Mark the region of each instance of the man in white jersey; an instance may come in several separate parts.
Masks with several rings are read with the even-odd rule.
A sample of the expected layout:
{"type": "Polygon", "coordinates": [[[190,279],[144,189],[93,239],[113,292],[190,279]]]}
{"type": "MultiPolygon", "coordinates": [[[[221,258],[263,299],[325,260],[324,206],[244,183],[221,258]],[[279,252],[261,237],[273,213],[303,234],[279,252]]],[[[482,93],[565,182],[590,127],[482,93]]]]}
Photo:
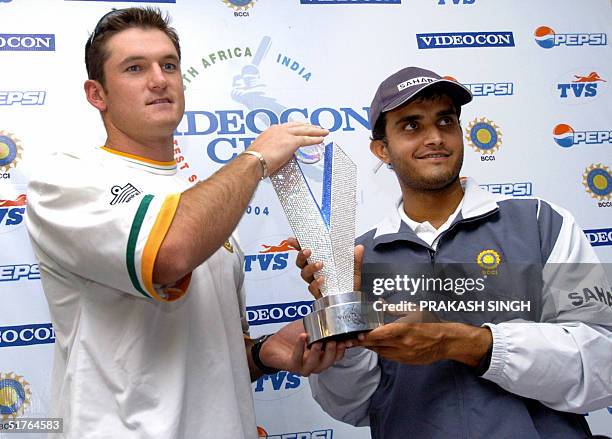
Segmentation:
{"type": "Polygon", "coordinates": [[[183,115],[184,103],[178,36],[157,10],[137,8],[115,10],[102,18],[85,46],[88,77],[84,87],[88,102],[100,112],[108,136],[104,146],[90,151],[55,155],[30,182],[27,225],[41,269],[41,277],[56,334],[56,343],[51,416],[63,418],[65,438],[192,438],[201,437],[240,438],[257,436],[249,381],[280,368],[304,375],[321,371],[343,355],[345,344],[328,344],[324,352],[318,344],[306,350],[306,336],[301,321],[294,322],[266,340],[255,341],[248,338],[243,289],[243,255],[232,233],[260,180],[281,167],[299,147],[321,143],[329,131],[308,124],[290,123],[265,130],[242,155],[207,179],[192,186],[177,176],[172,135],[183,115]]]}

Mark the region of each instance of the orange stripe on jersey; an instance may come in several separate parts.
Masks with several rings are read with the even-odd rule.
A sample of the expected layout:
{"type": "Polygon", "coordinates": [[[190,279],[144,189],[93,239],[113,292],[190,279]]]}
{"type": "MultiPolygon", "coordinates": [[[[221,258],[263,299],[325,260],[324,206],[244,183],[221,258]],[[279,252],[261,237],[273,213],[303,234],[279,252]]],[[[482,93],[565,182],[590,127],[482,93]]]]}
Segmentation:
{"type": "Polygon", "coordinates": [[[162,242],[167,233],[175,214],[180,198],[180,193],[167,196],[158,214],[154,224],[151,230],[143,251],[142,262],[142,278],[145,289],[151,296],[158,300],[167,302],[177,300],[185,294],[189,285],[191,278],[191,273],[182,278],[176,285],[163,289],[167,297],[161,297],[153,286],[153,270],[156,257],[162,242]]]}
{"type": "Polygon", "coordinates": [[[102,145],[101,149],[110,153],[145,163],[146,163],[161,167],[173,167],[177,164],[174,160],[170,161],[157,161],[149,159],[139,156],[120,151],[103,146],[102,145]]]}

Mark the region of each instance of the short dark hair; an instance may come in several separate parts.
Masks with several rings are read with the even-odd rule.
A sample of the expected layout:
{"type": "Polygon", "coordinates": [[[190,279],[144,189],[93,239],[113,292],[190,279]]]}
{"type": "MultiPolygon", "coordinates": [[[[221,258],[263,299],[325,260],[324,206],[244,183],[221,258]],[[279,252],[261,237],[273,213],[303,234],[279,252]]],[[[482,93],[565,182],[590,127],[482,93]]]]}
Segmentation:
{"type": "MultiPolygon", "coordinates": [[[[438,99],[444,96],[448,96],[452,99],[457,118],[459,118],[461,113],[461,106],[457,104],[457,100],[451,95],[447,93],[445,87],[440,87],[436,84],[426,88],[416,96],[402,105],[418,101],[426,101],[438,99]]],[[[372,134],[371,141],[378,140],[385,142],[387,142],[386,135],[386,112],[381,113],[372,130],[372,134]]]]}
{"type": "Polygon", "coordinates": [[[105,47],[106,43],[111,37],[120,32],[132,28],[153,29],[157,29],[165,33],[171,41],[177,52],[179,59],[181,58],[181,53],[178,34],[175,29],[169,26],[170,20],[168,15],[163,16],[160,10],[156,8],[146,7],[135,8],[130,8],[113,10],[102,17],[93,32],[88,39],[85,48],[85,62],[89,80],[97,80],[104,86],[105,79],[104,74],[104,63],[108,60],[109,54],[105,47]]]}

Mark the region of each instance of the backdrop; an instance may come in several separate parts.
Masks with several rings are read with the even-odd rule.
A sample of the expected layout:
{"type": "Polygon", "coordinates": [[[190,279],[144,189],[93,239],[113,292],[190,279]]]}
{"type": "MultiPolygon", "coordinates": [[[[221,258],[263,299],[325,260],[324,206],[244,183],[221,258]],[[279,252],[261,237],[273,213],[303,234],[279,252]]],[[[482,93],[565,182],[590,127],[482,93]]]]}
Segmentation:
{"type": "MultiPolygon", "coordinates": [[[[392,171],[385,168],[373,173],[376,161],[369,151],[368,107],[379,81],[404,66],[419,65],[452,77],[471,88],[475,98],[461,113],[466,142],[463,175],[475,177],[487,190],[516,197],[539,196],[572,210],[602,260],[612,262],[611,98],[612,62],[609,39],[612,35],[612,8],[610,0],[573,1],[569,0],[249,0],[161,0],[144,2],[88,0],[0,0],[0,323],[0,385],[22,390],[0,393],[0,415],[5,418],[45,416],[48,409],[54,335],[23,220],[26,204],[25,190],[30,166],[45,151],[102,146],[106,137],[98,114],[85,100],[82,85],[86,77],[83,59],[84,43],[100,17],[114,7],[154,4],[169,12],[180,35],[183,52],[182,66],[186,98],[186,113],[176,132],[176,156],[182,176],[193,181],[203,179],[237,155],[269,124],[303,119],[330,128],[329,140],[341,145],[358,165],[358,234],[376,222],[400,193],[392,171]]],[[[310,298],[294,266],[296,252],[282,242],[291,232],[269,181],[262,183],[238,226],[244,252],[249,315],[253,336],[269,332],[309,311],[310,298]]],[[[330,419],[312,399],[306,378],[283,372],[252,384],[259,427],[271,438],[369,438],[368,428],[355,429],[330,419]]],[[[302,153],[305,172],[315,187],[321,180],[320,150],[314,149],[302,153]]],[[[594,432],[612,436],[612,409],[590,413],[587,418],[594,432]]]]}

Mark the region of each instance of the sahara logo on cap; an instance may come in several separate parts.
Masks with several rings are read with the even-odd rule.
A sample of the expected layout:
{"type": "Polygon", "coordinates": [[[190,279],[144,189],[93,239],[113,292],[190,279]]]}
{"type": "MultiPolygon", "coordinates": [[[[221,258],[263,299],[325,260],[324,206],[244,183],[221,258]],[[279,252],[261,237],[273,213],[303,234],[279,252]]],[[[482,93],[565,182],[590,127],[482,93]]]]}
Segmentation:
{"type": "Polygon", "coordinates": [[[398,91],[401,91],[409,87],[411,87],[415,85],[426,84],[434,82],[438,80],[437,78],[429,77],[418,77],[403,82],[397,85],[398,91]]]}

